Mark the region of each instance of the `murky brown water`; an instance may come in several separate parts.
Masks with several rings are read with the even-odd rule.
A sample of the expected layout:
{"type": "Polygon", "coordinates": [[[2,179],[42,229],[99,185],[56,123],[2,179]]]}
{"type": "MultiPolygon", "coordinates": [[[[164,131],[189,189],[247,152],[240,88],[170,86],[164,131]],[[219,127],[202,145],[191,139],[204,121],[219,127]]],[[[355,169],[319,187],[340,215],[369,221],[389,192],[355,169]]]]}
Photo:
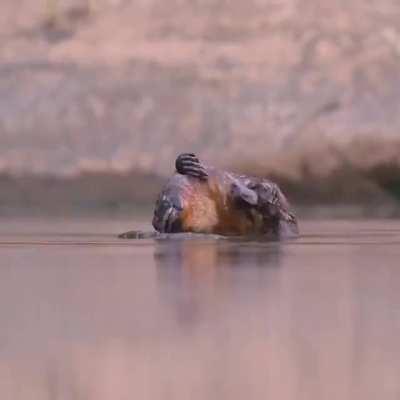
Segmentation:
{"type": "Polygon", "coordinates": [[[249,243],[208,239],[171,241],[117,240],[115,233],[147,226],[119,220],[49,220],[5,219],[0,221],[0,399],[28,399],[109,400],[120,399],[239,399],[319,400],[324,399],[400,399],[400,222],[380,221],[331,221],[302,223],[303,238],[287,243],[249,243]]]}

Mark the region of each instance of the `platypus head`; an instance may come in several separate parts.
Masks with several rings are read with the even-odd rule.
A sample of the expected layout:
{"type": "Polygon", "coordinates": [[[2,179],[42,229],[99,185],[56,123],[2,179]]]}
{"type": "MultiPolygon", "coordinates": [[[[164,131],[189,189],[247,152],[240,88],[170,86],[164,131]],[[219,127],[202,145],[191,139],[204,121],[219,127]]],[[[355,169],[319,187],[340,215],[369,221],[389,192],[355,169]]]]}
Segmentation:
{"type": "Polygon", "coordinates": [[[183,201],[185,192],[187,189],[187,178],[182,175],[176,175],[169,180],[169,181],[163,189],[158,198],[156,204],[152,224],[157,231],[163,233],[175,233],[182,232],[182,223],[183,201]]]}
{"type": "Polygon", "coordinates": [[[179,204],[179,197],[173,197],[163,194],[157,200],[152,223],[154,228],[159,232],[166,233],[173,233],[182,232],[180,216],[183,209],[179,204]]]}

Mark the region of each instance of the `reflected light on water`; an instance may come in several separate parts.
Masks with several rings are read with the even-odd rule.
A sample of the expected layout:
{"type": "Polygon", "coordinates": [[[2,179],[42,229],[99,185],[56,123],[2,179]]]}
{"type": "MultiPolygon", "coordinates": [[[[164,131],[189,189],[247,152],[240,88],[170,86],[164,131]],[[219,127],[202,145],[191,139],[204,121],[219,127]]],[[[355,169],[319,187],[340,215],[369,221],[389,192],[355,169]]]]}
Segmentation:
{"type": "Polygon", "coordinates": [[[267,243],[217,240],[121,241],[106,232],[123,231],[118,222],[102,221],[75,222],[63,227],[50,220],[27,232],[11,222],[2,223],[0,249],[2,257],[0,272],[0,397],[6,399],[82,399],[97,400],[120,399],[259,399],[263,398],[294,399],[398,399],[400,395],[400,352],[398,341],[400,330],[400,223],[386,221],[340,222],[306,222],[302,224],[303,236],[298,240],[281,243],[267,243]]]}

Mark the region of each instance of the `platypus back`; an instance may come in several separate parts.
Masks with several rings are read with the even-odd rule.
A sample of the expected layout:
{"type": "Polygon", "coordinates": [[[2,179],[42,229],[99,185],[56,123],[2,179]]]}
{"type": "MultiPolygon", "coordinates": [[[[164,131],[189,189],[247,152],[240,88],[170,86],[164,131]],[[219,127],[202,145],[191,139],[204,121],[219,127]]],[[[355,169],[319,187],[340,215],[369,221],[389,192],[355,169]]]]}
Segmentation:
{"type": "Polygon", "coordinates": [[[161,232],[174,232],[178,231],[185,232],[210,233],[225,235],[244,235],[252,233],[262,233],[262,217],[257,211],[241,208],[232,195],[232,189],[233,175],[226,172],[209,168],[208,173],[208,178],[204,180],[185,175],[175,174],[167,183],[163,189],[157,201],[153,221],[154,228],[161,232]]]}

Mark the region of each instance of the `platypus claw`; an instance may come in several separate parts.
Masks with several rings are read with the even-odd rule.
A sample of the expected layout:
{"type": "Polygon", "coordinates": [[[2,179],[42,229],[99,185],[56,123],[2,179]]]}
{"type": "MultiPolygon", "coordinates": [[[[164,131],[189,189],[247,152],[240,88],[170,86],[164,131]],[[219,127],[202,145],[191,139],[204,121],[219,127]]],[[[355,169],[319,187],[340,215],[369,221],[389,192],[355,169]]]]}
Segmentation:
{"type": "Polygon", "coordinates": [[[196,155],[192,153],[183,153],[178,156],[175,163],[176,169],[178,173],[194,177],[201,179],[206,179],[208,176],[206,169],[200,162],[196,155]]]}

